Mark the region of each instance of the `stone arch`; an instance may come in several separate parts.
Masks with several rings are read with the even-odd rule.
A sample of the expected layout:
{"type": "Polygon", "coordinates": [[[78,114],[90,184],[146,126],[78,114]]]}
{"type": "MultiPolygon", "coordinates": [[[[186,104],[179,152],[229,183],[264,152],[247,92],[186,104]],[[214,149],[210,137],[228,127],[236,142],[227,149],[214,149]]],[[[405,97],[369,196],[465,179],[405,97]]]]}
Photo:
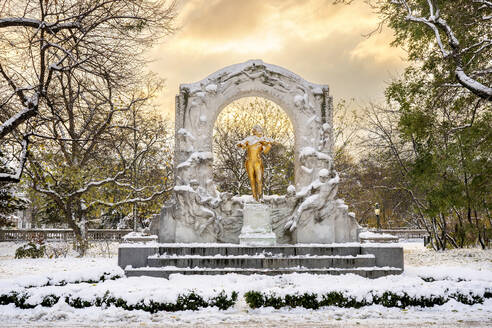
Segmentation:
{"type": "MultiPolygon", "coordinates": [[[[239,95],[227,100],[228,102],[223,103],[214,114],[216,114],[215,115],[212,121],[213,121],[213,125],[215,125],[215,123],[222,110],[235,101],[243,98],[250,97],[257,97],[266,99],[271,101],[279,106],[286,114],[293,125],[294,128],[294,124],[293,117],[284,109],[285,105],[281,103],[276,99],[270,96],[262,94],[261,92],[251,91],[244,94],[239,96],[239,95]]],[[[294,135],[296,135],[296,131],[294,129],[294,135]]],[[[214,131],[210,131],[211,134],[214,131]]]]}
{"type": "Polygon", "coordinates": [[[176,96],[175,135],[175,184],[188,184],[190,179],[197,179],[201,187],[213,194],[215,189],[212,177],[212,160],[213,128],[218,115],[226,105],[240,98],[252,96],[264,97],[278,104],[287,114],[292,121],[295,137],[295,183],[297,189],[308,186],[317,176],[320,169],[331,168],[332,136],[332,98],[329,94],[329,86],[310,83],[297,75],[281,67],[265,63],[260,60],[251,60],[246,62],[226,67],[195,83],[180,85],[180,93],[176,96]]]}

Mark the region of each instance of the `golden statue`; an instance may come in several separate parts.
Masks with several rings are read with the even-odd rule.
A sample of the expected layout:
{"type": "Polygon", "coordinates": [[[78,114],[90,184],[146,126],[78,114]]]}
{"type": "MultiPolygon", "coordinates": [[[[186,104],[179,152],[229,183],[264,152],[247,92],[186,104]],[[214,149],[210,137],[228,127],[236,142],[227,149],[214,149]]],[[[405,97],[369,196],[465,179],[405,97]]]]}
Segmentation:
{"type": "Polygon", "coordinates": [[[247,155],[245,163],[245,167],[249,178],[253,196],[257,202],[263,195],[263,188],[262,184],[263,180],[264,167],[262,162],[261,153],[267,154],[270,150],[272,146],[272,143],[263,137],[261,127],[257,125],[252,128],[252,136],[249,136],[237,144],[237,146],[247,150],[247,155]]]}

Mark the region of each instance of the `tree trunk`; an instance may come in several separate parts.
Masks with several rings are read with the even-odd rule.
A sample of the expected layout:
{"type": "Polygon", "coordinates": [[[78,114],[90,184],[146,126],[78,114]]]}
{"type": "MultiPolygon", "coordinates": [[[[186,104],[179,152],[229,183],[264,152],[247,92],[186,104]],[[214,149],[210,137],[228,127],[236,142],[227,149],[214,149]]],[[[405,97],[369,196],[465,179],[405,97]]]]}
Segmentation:
{"type": "Polygon", "coordinates": [[[71,206],[67,206],[64,211],[65,215],[66,221],[71,229],[73,230],[74,234],[74,249],[79,253],[79,257],[84,257],[89,247],[88,238],[88,229],[86,223],[81,222],[77,225],[77,218],[74,216],[76,215],[72,210],[71,206]]]}
{"type": "Polygon", "coordinates": [[[442,212],[438,215],[440,216],[441,224],[441,237],[443,248],[441,249],[445,250],[447,246],[447,228],[446,219],[442,212]]]}
{"type": "Polygon", "coordinates": [[[482,225],[479,219],[478,214],[476,210],[474,210],[475,219],[477,230],[477,235],[478,241],[483,249],[486,249],[485,241],[483,237],[486,237],[485,236],[485,228],[484,226],[482,230],[482,225]],[[483,232],[483,236],[482,235],[483,232]]]}

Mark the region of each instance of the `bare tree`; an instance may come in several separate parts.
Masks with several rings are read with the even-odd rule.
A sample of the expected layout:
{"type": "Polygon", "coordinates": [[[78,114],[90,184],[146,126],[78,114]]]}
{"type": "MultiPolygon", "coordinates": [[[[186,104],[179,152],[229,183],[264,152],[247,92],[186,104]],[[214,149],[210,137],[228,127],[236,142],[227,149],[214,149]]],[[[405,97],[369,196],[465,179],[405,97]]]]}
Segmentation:
{"type": "Polygon", "coordinates": [[[130,63],[131,59],[139,56],[142,50],[141,46],[150,44],[163,35],[172,31],[172,22],[175,15],[173,2],[167,5],[167,1],[98,0],[60,0],[56,1],[30,0],[2,0],[0,4],[0,90],[0,141],[19,127],[23,129],[22,149],[18,156],[18,167],[15,173],[0,173],[0,181],[16,182],[20,180],[28,154],[29,136],[29,128],[23,124],[43,111],[48,111],[54,119],[59,115],[58,108],[48,96],[57,83],[67,78],[65,73],[78,73],[97,78],[104,78],[112,83],[128,76],[132,69],[130,63]],[[102,65],[107,66],[108,70],[102,71],[94,68],[102,65]],[[126,67],[127,72],[117,71],[116,66],[126,67]]]}
{"type": "Polygon", "coordinates": [[[415,206],[416,212],[413,218],[417,227],[426,229],[430,233],[432,233],[439,244],[431,243],[435,249],[441,249],[440,244],[440,236],[437,232],[434,220],[434,226],[432,221],[426,214],[428,206],[425,201],[424,196],[425,192],[415,190],[410,182],[408,163],[415,155],[413,147],[401,138],[398,128],[399,112],[372,104],[367,108],[366,115],[366,133],[364,145],[368,150],[368,152],[378,154],[385,154],[386,165],[398,168],[400,178],[397,182],[391,185],[386,185],[379,183],[374,188],[381,189],[391,190],[409,195],[415,206]]]}
{"type": "Polygon", "coordinates": [[[126,180],[135,162],[142,159],[161,136],[156,136],[145,141],[146,146],[127,156],[125,162],[108,144],[111,135],[130,110],[149,103],[159,87],[142,69],[144,63],[143,50],[171,31],[174,18],[174,3],[146,0],[76,0],[42,1],[24,0],[20,1],[5,1],[0,7],[5,18],[0,19],[0,26],[5,32],[0,35],[1,67],[0,99],[2,106],[2,138],[13,134],[24,141],[16,175],[0,177],[9,181],[19,181],[24,166],[29,138],[36,148],[31,150],[28,171],[34,190],[49,196],[62,212],[66,222],[75,232],[79,251],[82,256],[87,248],[88,215],[96,205],[116,206],[139,201],[148,201],[165,193],[167,189],[161,185],[151,188],[152,192],[144,197],[136,195],[143,191],[126,180]],[[96,194],[112,184],[130,191],[116,197],[98,198],[96,194]]]}
{"type": "Polygon", "coordinates": [[[167,126],[155,116],[148,115],[142,116],[142,111],[158,89],[154,88],[145,92],[139,91],[133,92],[114,88],[105,80],[99,81],[104,85],[93,85],[93,80],[86,84],[73,81],[67,78],[67,81],[60,83],[62,90],[55,98],[59,99],[58,104],[64,108],[57,119],[42,121],[35,129],[44,137],[36,139],[35,144],[37,149],[31,153],[26,171],[30,178],[30,183],[35,191],[48,196],[61,212],[64,221],[73,230],[77,240],[77,249],[83,256],[87,248],[87,230],[92,221],[98,221],[101,206],[114,208],[129,204],[148,202],[169,192],[170,177],[171,172],[169,160],[150,168],[148,162],[154,162],[159,158],[156,154],[169,152],[167,126]],[[140,184],[136,183],[134,174],[148,169],[153,170],[155,179],[150,179],[140,184]],[[131,138],[135,132],[139,139],[131,138]],[[146,120],[153,124],[150,129],[146,120]]]}
{"type": "MultiPolygon", "coordinates": [[[[108,191],[103,190],[92,203],[93,207],[101,205],[113,209],[118,206],[121,212],[126,213],[130,212],[133,219],[133,227],[135,231],[138,225],[143,225],[143,219],[149,219],[153,215],[161,211],[161,202],[155,202],[168,196],[167,192],[172,184],[173,142],[174,135],[170,120],[162,118],[157,108],[151,107],[144,103],[130,108],[128,112],[119,119],[108,132],[109,136],[105,142],[108,148],[114,151],[122,167],[130,167],[128,174],[122,180],[126,180],[126,184],[115,184],[120,194],[119,198],[124,200],[117,203],[105,200],[104,194],[108,191]],[[145,200],[152,194],[165,189],[164,194],[155,194],[156,199],[152,201],[145,200]]],[[[113,190],[113,198],[118,198],[113,190]]],[[[104,160],[100,163],[101,167],[105,164],[104,160]]]]}

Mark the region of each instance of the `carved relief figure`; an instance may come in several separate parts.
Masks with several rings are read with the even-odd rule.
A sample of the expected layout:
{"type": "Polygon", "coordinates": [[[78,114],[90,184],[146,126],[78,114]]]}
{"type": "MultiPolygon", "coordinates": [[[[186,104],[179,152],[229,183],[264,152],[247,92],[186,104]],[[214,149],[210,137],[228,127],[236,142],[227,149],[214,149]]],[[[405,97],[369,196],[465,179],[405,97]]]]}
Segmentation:
{"type": "Polygon", "coordinates": [[[337,175],[331,179],[328,170],[324,169],[319,172],[319,180],[312,183],[305,193],[301,193],[296,197],[301,198],[306,198],[297,207],[292,215],[285,225],[285,230],[294,231],[297,227],[303,214],[309,213],[309,217],[314,217],[315,221],[320,221],[324,219],[320,212],[329,205],[327,204],[334,199],[337,192],[339,179],[337,175]]]}
{"type": "Polygon", "coordinates": [[[293,212],[296,209],[297,203],[301,200],[296,197],[296,190],[294,186],[290,185],[287,189],[286,195],[273,198],[272,211],[271,210],[272,225],[272,229],[277,236],[277,242],[282,243],[291,243],[293,242],[291,231],[285,229],[285,226],[289,219],[291,219],[293,212]]]}
{"type": "Polygon", "coordinates": [[[201,218],[207,220],[204,222],[195,221],[195,230],[201,235],[209,225],[213,224],[213,231],[215,235],[220,235],[223,229],[221,222],[221,217],[217,215],[213,209],[218,205],[218,200],[203,193],[203,189],[199,188],[199,183],[195,180],[190,181],[190,185],[194,192],[189,194],[192,198],[190,211],[192,216],[196,218],[201,218]]]}
{"type": "Polygon", "coordinates": [[[272,142],[264,138],[261,127],[257,125],[252,130],[253,135],[246,138],[237,144],[237,146],[247,150],[247,154],[245,164],[246,169],[249,179],[254,199],[257,201],[263,196],[263,178],[264,168],[261,156],[262,153],[267,154],[270,150],[272,146],[272,142]]]}

